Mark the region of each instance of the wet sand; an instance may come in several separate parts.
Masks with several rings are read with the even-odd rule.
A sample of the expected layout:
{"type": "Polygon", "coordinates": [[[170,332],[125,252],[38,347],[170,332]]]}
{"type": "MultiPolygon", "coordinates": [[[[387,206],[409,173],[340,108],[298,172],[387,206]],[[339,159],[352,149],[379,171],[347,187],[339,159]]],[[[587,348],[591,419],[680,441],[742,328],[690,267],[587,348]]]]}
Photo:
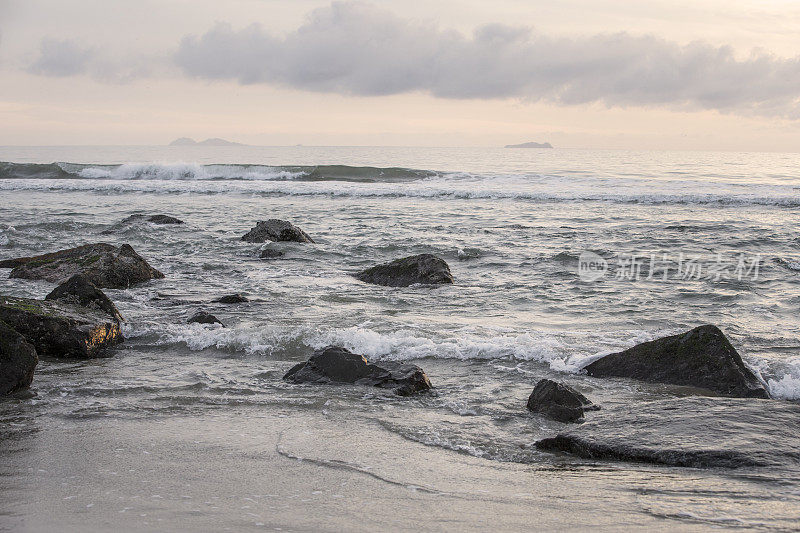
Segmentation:
{"type": "MultiPolygon", "coordinates": [[[[417,443],[389,433],[367,420],[342,421],[323,412],[289,416],[279,411],[267,413],[246,409],[211,413],[206,416],[150,419],[18,420],[29,425],[0,441],[0,523],[4,529],[18,531],[243,531],[255,530],[314,531],[439,530],[456,531],[585,530],[617,531],[622,529],[673,530],[707,530],[712,526],[695,522],[689,517],[665,517],[670,511],[665,499],[650,492],[670,488],[677,480],[670,468],[623,469],[607,464],[527,465],[490,461],[417,443]]],[[[700,489],[714,474],[698,471],[695,480],[682,476],[681,490],[700,489]]]]}

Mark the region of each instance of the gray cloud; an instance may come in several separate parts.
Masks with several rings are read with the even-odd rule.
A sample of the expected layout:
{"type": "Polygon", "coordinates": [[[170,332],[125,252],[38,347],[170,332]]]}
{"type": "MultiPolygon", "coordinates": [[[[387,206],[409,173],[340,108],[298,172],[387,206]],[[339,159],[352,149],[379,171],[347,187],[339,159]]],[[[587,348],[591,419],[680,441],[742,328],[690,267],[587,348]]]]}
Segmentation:
{"type": "Polygon", "coordinates": [[[30,66],[29,71],[38,74],[47,76],[62,77],[84,74],[88,70],[90,63],[94,58],[96,53],[94,49],[81,46],[73,41],[44,38],[40,44],[40,54],[37,60],[30,66]]]}
{"type": "Polygon", "coordinates": [[[598,102],[610,106],[664,106],[676,109],[709,109],[735,113],[800,118],[800,57],[785,60],[759,50],[739,59],[730,47],[719,47],[697,42],[685,46],[654,37],[619,33],[570,38],[551,37],[530,29],[497,24],[482,26],[469,36],[417,21],[404,19],[368,3],[338,2],[311,12],[304,24],[285,36],[273,35],[257,24],[239,30],[220,23],[202,35],[183,38],[173,59],[188,76],[213,80],[235,80],[243,84],[266,83],[312,91],[371,96],[421,91],[442,98],[516,98],[570,105],[598,102]]]}
{"type": "Polygon", "coordinates": [[[94,47],[84,46],[70,39],[61,39],[43,38],[40,44],[39,57],[27,68],[29,72],[43,76],[60,77],[87,75],[99,81],[110,83],[125,83],[140,78],[152,77],[164,59],[160,56],[130,55],[119,55],[94,47]]]}

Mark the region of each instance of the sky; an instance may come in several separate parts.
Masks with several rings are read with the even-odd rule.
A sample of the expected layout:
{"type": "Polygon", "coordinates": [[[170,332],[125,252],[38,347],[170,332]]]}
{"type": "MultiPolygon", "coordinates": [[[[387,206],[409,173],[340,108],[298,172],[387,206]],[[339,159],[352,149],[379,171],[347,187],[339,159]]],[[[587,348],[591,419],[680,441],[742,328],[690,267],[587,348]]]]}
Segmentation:
{"type": "Polygon", "coordinates": [[[254,145],[342,145],[491,146],[531,141],[548,142],[564,148],[800,151],[800,2],[793,0],[651,0],[644,2],[616,0],[460,0],[395,1],[229,0],[225,2],[177,0],[0,0],[0,145],[159,145],[184,136],[196,138],[219,137],[254,145]]]}

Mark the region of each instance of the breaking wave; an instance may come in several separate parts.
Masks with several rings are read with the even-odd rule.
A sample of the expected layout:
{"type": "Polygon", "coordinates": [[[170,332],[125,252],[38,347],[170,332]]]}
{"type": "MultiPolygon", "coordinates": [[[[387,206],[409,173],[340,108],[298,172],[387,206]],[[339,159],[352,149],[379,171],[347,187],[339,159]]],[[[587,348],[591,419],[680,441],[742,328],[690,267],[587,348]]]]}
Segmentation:
{"type": "Polygon", "coordinates": [[[620,177],[611,185],[603,177],[532,174],[493,174],[447,173],[405,168],[358,167],[345,165],[295,166],[243,165],[201,165],[190,163],[142,163],[115,165],[83,165],[64,163],[40,164],[0,163],[0,190],[92,191],[101,194],[149,193],[160,194],[236,194],[278,196],[307,196],[458,199],[509,199],[539,202],[599,202],[652,205],[767,206],[785,208],[800,208],[800,195],[797,188],[783,184],[751,184],[745,187],[735,183],[711,183],[683,179],[653,181],[620,177]]]}
{"type": "Polygon", "coordinates": [[[130,163],[118,165],[90,165],[67,163],[40,164],[0,162],[0,179],[67,179],[81,178],[97,180],[146,180],[167,181],[244,180],[267,181],[293,180],[314,181],[393,182],[410,181],[438,175],[433,171],[399,168],[359,167],[344,165],[292,166],[248,165],[201,165],[193,163],[130,163]]]}
{"type": "MultiPolygon", "coordinates": [[[[411,330],[381,332],[359,326],[339,328],[286,327],[243,324],[228,328],[195,324],[148,324],[126,325],[124,333],[128,337],[150,338],[157,345],[181,344],[192,350],[198,351],[211,348],[250,355],[273,355],[295,350],[315,350],[330,345],[338,345],[376,360],[406,361],[429,358],[467,360],[502,360],[514,362],[533,361],[542,363],[557,371],[576,374],[586,365],[615,350],[650,340],[668,332],[637,330],[609,333],[595,332],[550,333],[546,332],[516,333],[459,331],[450,336],[432,338],[411,330]],[[613,348],[597,352],[595,346],[609,346],[613,348]]],[[[790,400],[800,400],[800,358],[783,361],[772,370],[761,364],[750,365],[755,372],[761,373],[773,397],[790,400]]]]}

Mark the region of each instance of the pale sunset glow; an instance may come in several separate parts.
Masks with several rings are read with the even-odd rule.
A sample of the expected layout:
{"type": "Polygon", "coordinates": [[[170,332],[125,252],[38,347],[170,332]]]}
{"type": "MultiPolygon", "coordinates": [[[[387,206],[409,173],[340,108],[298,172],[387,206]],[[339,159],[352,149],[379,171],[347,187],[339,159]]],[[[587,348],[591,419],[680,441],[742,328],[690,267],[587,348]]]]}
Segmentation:
{"type": "Polygon", "coordinates": [[[795,151],[800,134],[800,5],[789,1],[624,2],[611,0],[461,2],[309,1],[236,0],[222,4],[179,1],[83,2],[80,9],[70,2],[2,0],[0,12],[0,144],[162,144],[182,135],[222,136],[252,145],[347,145],[494,146],[529,138],[547,138],[561,147],[795,151]]]}

